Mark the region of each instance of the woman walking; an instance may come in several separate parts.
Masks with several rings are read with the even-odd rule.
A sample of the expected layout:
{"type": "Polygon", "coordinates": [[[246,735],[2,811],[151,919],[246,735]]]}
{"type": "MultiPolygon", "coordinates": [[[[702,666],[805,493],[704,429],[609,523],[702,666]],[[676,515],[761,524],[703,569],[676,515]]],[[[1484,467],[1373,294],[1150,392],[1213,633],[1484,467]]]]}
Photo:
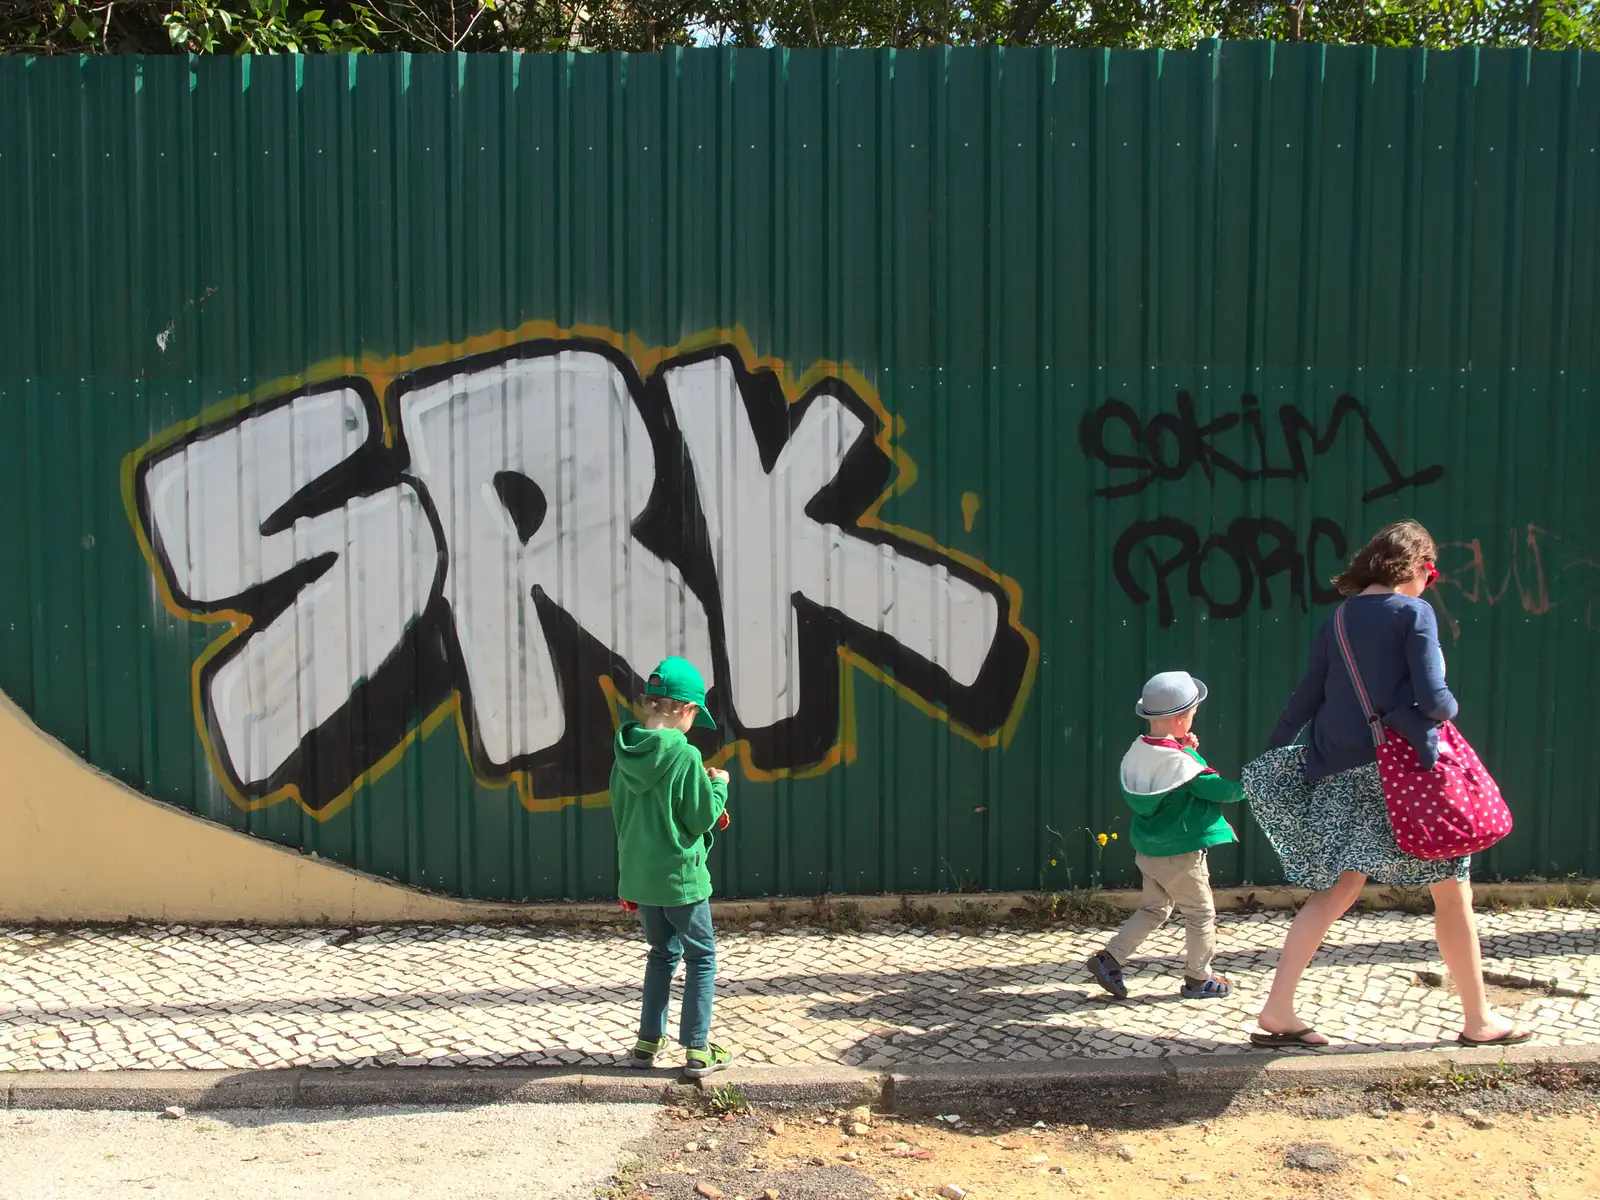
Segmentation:
{"type": "MultiPolygon", "coordinates": [[[[1379,776],[1372,728],[1341,654],[1332,617],[1317,632],[1309,668],[1277,723],[1269,752],[1245,769],[1243,779],[1255,818],[1280,857],[1289,883],[1315,892],[1291,924],[1253,1044],[1270,1047],[1327,1045],[1329,1040],[1296,1016],[1295,997],[1300,978],[1335,921],[1354,903],[1368,879],[1395,886],[1429,886],[1434,900],[1437,942],[1461,998],[1464,1020],[1458,1042],[1470,1045],[1521,1043],[1533,1036],[1493,1012],[1486,999],[1470,883],[1470,857],[1423,860],[1403,853],[1396,842],[1379,776]],[[1310,735],[1306,745],[1294,744],[1307,724],[1310,735]]],[[[1342,610],[1346,635],[1375,712],[1383,715],[1383,725],[1412,743],[1424,769],[1431,770],[1439,758],[1438,725],[1455,717],[1459,705],[1448,689],[1433,607],[1419,597],[1437,579],[1435,542],[1420,524],[1408,520],[1385,528],[1356,554],[1335,585],[1348,599],[1342,610]]]]}

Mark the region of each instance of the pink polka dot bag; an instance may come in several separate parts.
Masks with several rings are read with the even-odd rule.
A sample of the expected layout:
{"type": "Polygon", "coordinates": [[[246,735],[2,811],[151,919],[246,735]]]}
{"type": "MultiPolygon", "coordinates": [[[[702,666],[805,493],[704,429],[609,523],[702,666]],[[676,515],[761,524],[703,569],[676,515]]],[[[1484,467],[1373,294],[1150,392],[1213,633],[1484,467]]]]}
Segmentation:
{"type": "Polygon", "coordinates": [[[1342,607],[1335,613],[1335,628],[1342,655],[1373,736],[1380,777],[1390,820],[1400,850],[1411,857],[1429,860],[1447,859],[1477,853],[1501,841],[1512,831],[1512,817],[1499,788],[1466,739],[1449,720],[1438,725],[1439,760],[1431,770],[1425,768],[1410,741],[1387,730],[1373,708],[1350,647],[1342,607]]]}

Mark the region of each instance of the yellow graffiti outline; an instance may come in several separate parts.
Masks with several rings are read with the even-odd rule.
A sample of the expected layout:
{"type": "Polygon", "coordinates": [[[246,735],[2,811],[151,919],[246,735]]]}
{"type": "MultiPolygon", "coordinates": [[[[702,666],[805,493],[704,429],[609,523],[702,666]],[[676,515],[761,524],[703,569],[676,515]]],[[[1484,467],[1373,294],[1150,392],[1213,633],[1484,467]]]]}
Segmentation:
{"type": "MultiPolygon", "coordinates": [[[[743,328],[705,330],[670,346],[651,346],[635,335],[583,324],[566,328],[542,319],[503,331],[419,349],[403,355],[328,359],[299,374],[280,378],[206,408],[199,415],[169,427],[125,456],[120,470],[123,505],[165,607],[177,619],[230,626],[197,657],[191,672],[191,694],[200,738],[214,777],[233,803],[245,811],[264,809],[290,799],[315,820],[327,821],[348,805],[360,789],[371,784],[399,763],[415,741],[427,738],[453,715],[464,755],[481,787],[517,788],[521,804],[531,812],[554,812],[575,804],[601,808],[609,802],[609,792],[542,798],[534,796],[528,771],[518,769],[503,777],[483,777],[475,767],[458,688],[322,809],[308,807],[297,785],[290,783],[256,800],[236,789],[207,729],[200,683],[205,666],[251,627],[249,615],[232,610],[200,612],[179,605],[139,518],[135,482],[139,465],[205,427],[307,387],[345,377],[364,377],[377,395],[384,447],[396,445],[390,388],[397,377],[425,368],[538,340],[584,340],[606,344],[629,358],[642,380],[648,380],[665,360],[724,346],[737,352],[747,370],[772,372],[791,405],[825,379],[840,379],[859,395],[880,419],[874,443],[895,463],[895,473],[880,496],[858,518],[856,526],[883,532],[965,566],[1002,587],[1009,600],[1009,623],[1027,644],[1028,660],[1005,723],[994,734],[969,729],[868,660],[843,646],[837,650],[841,665],[838,729],[832,746],[819,762],[801,767],[765,771],[752,764],[746,739],[725,744],[711,761],[718,766],[740,757],[745,778],[759,782],[812,778],[855,761],[858,752],[853,672],[858,671],[888,688],[923,715],[945,723],[957,734],[980,748],[1009,747],[1036,680],[1040,646],[1037,636],[1021,623],[1023,595],[1018,581],[995,571],[976,557],[940,544],[928,534],[883,520],[882,506],[917,482],[916,464],[893,440],[905,432],[905,420],[891,415],[867,377],[847,364],[819,359],[796,377],[779,358],[758,354],[743,328]]],[[[596,680],[609,701],[614,727],[633,707],[606,674],[596,680]]]]}

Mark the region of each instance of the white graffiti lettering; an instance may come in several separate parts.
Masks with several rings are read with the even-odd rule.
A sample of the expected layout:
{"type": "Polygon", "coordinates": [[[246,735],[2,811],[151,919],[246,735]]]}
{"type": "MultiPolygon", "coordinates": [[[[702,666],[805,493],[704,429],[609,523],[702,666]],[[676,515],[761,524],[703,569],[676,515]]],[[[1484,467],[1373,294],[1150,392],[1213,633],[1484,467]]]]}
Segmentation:
{"type": "Polygon", "coordinates": [[[363,377],[332,381],[166,438],[135,459],[139,518],[157,571],[180,614],[198,619],[234,618],[233,631],[199,661],[200,714],[223,786],[241,803],[292,796],[318,816],[334,811],[372,770],[454,696],[475,771],[487,782],[519,781],[526,802],[541,804],[604,790],[615,698],[628,696],[661,655],[681,654],[702,666],[723,737],[759,773],[825,763],[840,738],[842,651],[983,744],[992,744],[1020,706],[1037,645],[1017,621],[1015,593],[996,576],[872,517],[894,474],[883,413],[839,378],[792,396],[772,371],[752,371],[730,346],[666,361],[646,379],[611,345],[562,337],[401,374],[380,401],[363,377]]]}
{"type": "Polygon", "coordinates": [[[345,705],[352,690],[398,648],[405,631],[423,614],[438,565],[435,542],[415,489],[402,481],[373,495],[352,497],[328,512],[299,518],[271,533],[276,517],[370,441],[374,434],[358,393],[344,389],[296,397],[289,403],[196,438],[151,465],[145,484],[155,541],[167,565],[168,582],[187,604],[223,608],[300,568],[311,567],[291,603],[245,634],[241,647],[209,679],[209,698],[217,732],[235,774],[247,784],[268,780],[293,754],[303,739],[345,705]]]}
{"type": "Polygon", "coordinates": [[[866,426],[835,397],[823,392],[808,406],[770,471],[765,469],[730,361],[716,358],[665,372],[666,386],[694,467],[728,623],[726,633],[733,706],[743,723],[762,728],[797,715],[800,647],[793,598],[799,595],[864,626],[888,632],[907,649],[946,671],[963,687],[974,683],[993,643],[1000,613],[996,599],[964,580],[953,580],[944,566],[908,559],[893,547],[848,536],[837,524],[812,519],[806,507],[834,478],[866,426]]]}
{"type": "Polygon", "coordinates": [[[650,498],[655,474],[651,443],[625,380],[612,362],[600,354],[569,352],[501,363],[418,387],[401,398],[401,419],[416,475],[434,500],[449,549],[450,570],[445,592],[466,667],[476,729],[491,762],[499,767],[558,745],[566,727],[551,637],[538,618],[534,597],[541,593],[643,675],[667,652],[710,666],[711,636],[704,612],[675,567],[641,547],[625,531],[650,498]]]}

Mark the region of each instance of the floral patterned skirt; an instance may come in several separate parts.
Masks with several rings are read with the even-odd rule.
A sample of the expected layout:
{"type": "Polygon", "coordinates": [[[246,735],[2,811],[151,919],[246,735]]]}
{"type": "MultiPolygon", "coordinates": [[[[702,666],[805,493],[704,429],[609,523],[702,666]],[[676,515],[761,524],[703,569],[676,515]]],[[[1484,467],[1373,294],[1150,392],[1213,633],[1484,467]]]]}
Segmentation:
{"type": "Polygon", "coordinates": [[[1344,871],[1362,872],[1373,882],[1395,886],[1424,886],[1452,879],[1469,880],[1470,856],[1443,860],[1422,860],[1401,852],[1393,835],[1376,763],[1307,783],[1302,776],[1304,748],[1292,746],[1270,751],[1244,768],[1242,778],[1252,815],[1281,860],[1287,882],[1319,892],[1332,886],[1344,871]]]}

